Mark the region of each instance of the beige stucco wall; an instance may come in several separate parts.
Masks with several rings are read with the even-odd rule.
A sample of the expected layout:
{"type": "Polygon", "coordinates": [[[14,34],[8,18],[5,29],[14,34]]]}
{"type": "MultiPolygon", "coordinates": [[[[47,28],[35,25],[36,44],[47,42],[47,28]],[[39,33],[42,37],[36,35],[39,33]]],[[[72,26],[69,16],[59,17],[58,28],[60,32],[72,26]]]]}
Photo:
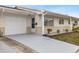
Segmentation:
{"type": "MultiPolygon", "coordinates": [[[[35,23],[37,23],[37,26],[35,26],[35,33],[41,34],[42,33],[42,29],[41,22],[42,24],[41,20],[42,22],[41,18],[42,17],[37,14],[36,16],[31,16],[25,15],[27,16],[15,14],[5,13],[3,14],[5,15],[1,14],[0,15],[0,29],[3,33],[4,32],[5,35],[6,27],[8,23],[6,25],[6,22],[12,23],[10,22],[6,19],[17,19],[21,18],[22,19],[26,19],[26,33],[32,33],[32,28],[31,23],[32,25],[31,21],[32,23],[32,18],[35,17],[35,23]],[[9,17],[10,17],[11,18],[9,18],[9,17]]],[[[17,25],[16,24],[16,26],[17,26],[17,25]]]]}
{"type": "Polygon", "coordinates": [[[79,25],[79,19],[78,21],[78,27],[79,25]]]}
{"type": "Polygon", "coordinates": [[[4,23],[2,22],[4,22],[3,17],[2,13],[1,15],[0,13],[0,27],[4,27],[4,23]]]}
{"type": "MultiPolygon", "coordinates": [[[[48,28],[52,29],[52,32],[57,32],[57,30],[61,30],[59,31],[62,32],[66,30],[67,29],[70,31],[72,31],[71,25],[72,23],[71,21],[71,24],[68,24],[68,20],[66,19],[64,19],[64,24],[59,24],[59,18],[54,18],[54,22],[54,26],[44,26],[44,33],[47,34],[47,30],[48,28]]],[[[38,23],[36,27],[36,33],[41,34],[42,34],[42,21],[41,16],[37,15],[36,15],[35,19],[37,20],[35,20],[37,24],[38,23]]],[[[52,19],[53,19],[53,18],[49,18],[52,19]]],[[[47,18],[46,16],[45,18],[47,18]]]]}
{"type": "Polygon", "coordinates": [[[59,18],[54,18],[54,26],[70,26],[70,24],[68,24],[68,20],[66,19],[64,19],[64,24],[59,24],[59,18]]]}
{"type": "MultiPolygon", "coordinates": [[[[31,33],[32,32],[31,29],[32,29],[31,26],[32,18],[35,16],[23,15],[16,14],[8,13],[3,13],[5,14],[0,14],[0,31],[4,33],[4,35],[8,34],[6,33],[7,29],[5,28],[10,26],[11,27],[10,25],[8,26],[9,23],[14,23],[11,21],[12,22],[9,21],[10,19],[13,20],[11,19],[15,20],[15,24],[16,23],[18,19],[18,21],[21,20],[19,21],[23,20],[21,21],[26,20],[25,22],[26,24],[25,23],[26,33],[31,33]]],[[[16,30],[15,33],[17,30],[16,28],[16,30]]],[[[17,25],[16,24],[16,26],[17,26],[17,25]]],[[[24,27],[24,26],[23,25],[23,27],[24,27]]]]}
{"type": "Polygon", "coordinates": [[[26,21],[27,31],[26,29],[27,33],[32,33],[32,29],[31,31],[32,28],[31,23],[32,25],[32,16],[26,16],[26,21]]]}
{"type": "MultiPolygon", "coordinates": [[[[64,20],[64,24],[59,24],[59,18],[54,18],[54,26],[45,26],[45,28],[44,32],[47,33],[47,29],[50,28],[52,29],[52,32],[57,32],[58,28],[60,31],[65,31],[63,30],[67,29],[71,31],[71,26],[72,25],[68,24],[68,20],[66,19],[64,20]]],[[[41,15],[37,14],[35,16],[35,23],[37,23],[37,25],[35,27],[35,33],[42,34],[42,19],[41,15]]],[[[17,16],[26,18],[26,31],[27,33],[31,33],[32,32],[31,29],[32,29],[31,26],[32,22],[31,24],[32,20],[33,17],[31,16],[27,16],[19,15],[17,16]]],[[[2,17],[2,14],[0,14],[0,25],[1,31],[5,32],[5,27],[4,14],[2,17]]],[[[73,23],[73,22],[74,21],[70,22],[73,23]]],[[[79,25],[79,22],[78,23],[79,25]]]]}
{"type": "Polygon", "coordinates": [[[36,33],[38,34],[42,34],[42,21],[41,16],[37,14],[35,17],[35,22],[37,23],[36,28],[36,33]]]}
{"type": "MultiPolygon", "coordinates": [[[[56,32],[58,31],[56,30],[60,30],[60,32],[65,32],[66,29],[68,29],[68,31],[72,31],[71,26],[71,24],[68,24],[68,20],[66,19],[64,19],[64,24],[59,24],[59,18],[54,18],[54,26],[45,26],[45,31],[44,29],[45,34],[47,34],[47,30],[48,28],[53,30],[52,31],[51,33],[56,32]]],[[[71,21],[71,23],[72,23],[72,22],[71,21]]]]}
{"type": "Polygon", "coordinates": [[[5,32],[4,22],[3,13],[1,11],[0,16],[0,32],[3,36],[5,32]]]}
{"type": "Polygon", "coordinates": [[[48,33],[47,30],[48,28],[53,30],[52,31],[51,33],[56,32],[58,31],[56,30],[60,30],[60,32],[65,32],[66,29],[68,29],[68,31],[72,31],[70,29],[72,28],[69,26],[54,26],[56,27],[52,26],[45,26],[45,28],[44,33],[47,34],[48,33]]]}
{"type": "Polygon", "coordinates": [[[60,31],[65,30],[63,29],[67,29],[71,31],[72,30],[71,28],[72,26],[71,27],[72,22],[71,20],[70,24],[68,24],[68,20],[66,19],[64,19],[64,24],[59,24],[59,20],[60,19],[56,18],[54,20],[54,28],[56,29],[60,29],[60,31]]]}
{"type": "MultiPolygon", "coordinates": [[[[79,27],[79,19],[78,21],[77,19],[78,25],[74,26],[74,28],[79,27]]],[[[72,20],[72,24],[74,24],[74,20],[72,20]]]]}

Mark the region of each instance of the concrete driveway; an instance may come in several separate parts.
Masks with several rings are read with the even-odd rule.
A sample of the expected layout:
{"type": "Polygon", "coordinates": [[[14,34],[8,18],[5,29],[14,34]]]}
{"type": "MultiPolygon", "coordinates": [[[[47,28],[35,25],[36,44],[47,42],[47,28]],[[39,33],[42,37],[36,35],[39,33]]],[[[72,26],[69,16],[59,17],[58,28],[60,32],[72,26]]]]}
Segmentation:
{"type": "Polygon", "coordinates": [[[28,34],[22,34],[18,35],[8,35],[7,37],[17,41],[25,45],[26,46],[28,46],[36,51],[40,53],[72,53],[76,52],[79,48],[79,46],[74,45],[64,42],[53,39],[46,37],[40,36],[42,35],[28,34]]]}
{"type": "Polygon", "coordinates": [[[10,47],[3,42],[0,42],[0,53],[16,53],[17,51],[17,50],[10,47]]]}

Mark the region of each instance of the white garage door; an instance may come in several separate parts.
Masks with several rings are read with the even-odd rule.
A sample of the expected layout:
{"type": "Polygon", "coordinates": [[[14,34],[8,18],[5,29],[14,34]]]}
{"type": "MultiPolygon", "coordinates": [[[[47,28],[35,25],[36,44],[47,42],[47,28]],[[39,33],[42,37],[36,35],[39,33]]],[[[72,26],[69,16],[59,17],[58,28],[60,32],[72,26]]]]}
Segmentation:
{"type": "Polygon", "coordinates": [[[26,33],[26,17],[25,16],[13,15],[6,15],[5,18],[5,35],[17,34],[21,34],[26,33]]]}

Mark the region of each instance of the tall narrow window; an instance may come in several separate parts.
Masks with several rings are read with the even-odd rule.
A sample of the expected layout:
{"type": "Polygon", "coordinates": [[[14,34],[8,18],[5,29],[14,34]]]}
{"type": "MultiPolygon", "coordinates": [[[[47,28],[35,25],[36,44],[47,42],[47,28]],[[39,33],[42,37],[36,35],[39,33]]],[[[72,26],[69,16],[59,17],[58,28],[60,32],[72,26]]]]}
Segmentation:
{"type": "Polygon", "coordinates": [[[74,21],[76,26],[77,24],[78,26],[78,21],[77,20],[74,21]]]}
{"type": "Polygon", "coordinates": [[[70,24],[70,19],[68,19],[68,24],[70,24]]]}
{"type": "Polygon", "coordinates": [[[64,19],[59,19],[59,24],[64,24],[64,19]]]}
{"type": "Polygon", "coordinates": [[[35,28],[35,18],[32,18],[32,28],[35,28]]]}
{"type": "Polygon", "coordinates": [[[52,20],[49,21],[49,26],[53,26],[54,25],[54,21],[52,20]]]}
{"type": "Polygon", "coordinates": [[[44,22],[44,26],[48,26],[48,20],[45,20],[44,22]]]}

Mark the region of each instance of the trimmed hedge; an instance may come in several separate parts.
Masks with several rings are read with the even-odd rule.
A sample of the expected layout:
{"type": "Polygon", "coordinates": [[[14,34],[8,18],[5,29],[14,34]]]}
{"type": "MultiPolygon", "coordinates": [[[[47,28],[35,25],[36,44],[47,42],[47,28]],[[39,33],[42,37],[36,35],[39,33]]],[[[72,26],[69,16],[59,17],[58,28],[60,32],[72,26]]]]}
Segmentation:
{"type": "Polygon", "coordinates": [[[72,29],[74,30],[72,31],[79,32],[79,27],[77,27],[72,29]]]}

